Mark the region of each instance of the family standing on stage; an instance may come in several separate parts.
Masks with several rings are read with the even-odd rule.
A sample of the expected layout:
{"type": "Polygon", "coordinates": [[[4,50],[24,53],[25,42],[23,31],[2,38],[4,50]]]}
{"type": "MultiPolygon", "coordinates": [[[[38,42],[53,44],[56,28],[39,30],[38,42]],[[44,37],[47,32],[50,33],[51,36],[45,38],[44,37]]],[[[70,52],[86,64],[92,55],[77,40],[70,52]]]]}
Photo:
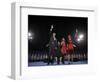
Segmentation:
{"type": "Polygon", "coordinates": [[[72,55],[74,50],[73,45],[72,38],[71,40],[71,35],[70,34],[65,37],[65,38],[63,36],[61,40],[62,41],[57,41],[56,35],[55,31],[54,33],[52,33],[50,38],[49,45],[49,49],[48,62],[48,66],[50,64],[54,64],[55,58],[56,56],[57,60],[57,64],[60,64],[60,58],[63,65],[64,63],[65,65],[65,58],[66,54],[68,58],[68,64],[70,64],[72,60],[73,63],[73,55],[72,55]],[[65,39],[66,38],[68,38],[68,42],[67,44],[65,39]]]}

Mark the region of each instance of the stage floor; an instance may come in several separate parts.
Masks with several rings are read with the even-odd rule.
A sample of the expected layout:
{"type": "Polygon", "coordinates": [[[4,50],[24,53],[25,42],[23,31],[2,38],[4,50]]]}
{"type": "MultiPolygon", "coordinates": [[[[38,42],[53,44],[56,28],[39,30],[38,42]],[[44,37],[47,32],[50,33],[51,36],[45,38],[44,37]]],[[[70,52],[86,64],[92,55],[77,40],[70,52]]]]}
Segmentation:
{"type": "Polygon", "coordinates": [[[61,61],[60,64],[57,64],[57,62],[54,62],[54,64],[50,64],[48,65],[47,63],[40,61],[36,62],[29,62],[28,65],[29,67],[34,66],[50,66],[61,65],[77,65],[81,64],[79,65],[83,64],[87,64],[89,62],[85,61],[80,61],[74,62],[70,62],[70,64],[68,64],[68,61],[65,61],[65,64],[61,64],[63,63],[61,61]]]}

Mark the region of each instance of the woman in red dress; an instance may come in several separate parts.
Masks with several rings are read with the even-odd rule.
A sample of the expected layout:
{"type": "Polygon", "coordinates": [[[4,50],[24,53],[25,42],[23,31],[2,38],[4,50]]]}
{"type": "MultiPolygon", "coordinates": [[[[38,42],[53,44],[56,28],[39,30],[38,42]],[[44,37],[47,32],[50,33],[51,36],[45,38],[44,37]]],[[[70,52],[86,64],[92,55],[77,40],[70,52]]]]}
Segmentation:
{"type": "Polygon", "coordinates": [[[73,53],[74,49],[73,44],[71,37],[71,35],[68,35],[68,50],[69,54],[68,59],[69,65],[70,63],[70,59],[73,63],[73,53]]]}
{"type": "Polygon", "coordinates": [[[65,56],[67,53],[66,48],[67,50],[66,41],[65,43],[65,38],[62,38],[61,43],[61,51],[62,61],[63,65],[65,63],[64,59],[65,61],[65,56]]]}

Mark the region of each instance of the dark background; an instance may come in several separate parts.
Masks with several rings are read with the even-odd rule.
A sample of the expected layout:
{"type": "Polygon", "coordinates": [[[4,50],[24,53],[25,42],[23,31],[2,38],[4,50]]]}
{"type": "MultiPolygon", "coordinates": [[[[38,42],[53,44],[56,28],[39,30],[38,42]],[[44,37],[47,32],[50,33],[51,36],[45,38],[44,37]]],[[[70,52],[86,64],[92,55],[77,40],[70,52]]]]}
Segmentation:
{"type": "Polygon", "coordinates": [[[54,16],[46,16],[32,15],[28,15],[28,31],[34,34],[33,39],[28,41],[28,50],[30,54],[33,51],[46,51],[49,49],[46,46],[46,44],[48,44],[50,37],[50,29],[52,24],[54,27],[53,32],[56,32],[57,35],[56,36],[57,40],[60,41],[61,41],[61,38],[64,37],[65,37],[66,41],[67,42],[68,42],[67,39],[67,34],[71,34],[73,40],[73,44],[74,43],[79,47],[79,51],[85,51],[83,52],[87,53],[87,49],[88,45],[87,47],[88,41],[88,36],[87,38],[88,34],[87,36],[88,32],[87,34],[88,30],[88,18],[84,17],[70,17],[54,16]],[[84,41],[83,41],[80,43],[75,42],[74,38],[75,32],[75,31],[77,28],[80,33],[82,33],[80,32],[84,33],[84,41]]]}

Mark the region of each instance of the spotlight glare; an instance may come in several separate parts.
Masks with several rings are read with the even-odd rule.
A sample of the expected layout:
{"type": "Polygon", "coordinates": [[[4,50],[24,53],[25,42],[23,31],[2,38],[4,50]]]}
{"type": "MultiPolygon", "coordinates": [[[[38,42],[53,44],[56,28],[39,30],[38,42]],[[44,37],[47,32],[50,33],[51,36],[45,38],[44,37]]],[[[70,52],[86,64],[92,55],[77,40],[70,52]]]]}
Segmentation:
{"type": "Polygon", "coordinates": [[[33,39],[33,35],[30,31],[28,34],[28,39],[31,40],[33,39]]]}
{"type": "Polygon", "coordinates": [[[33,35],[29,32],[28,35],[30,37],[33,35]]]}
{"type": "Polygon", "coordinates": [[[77,42],[81,42],[83,40],[84,36],[83,34],[79,34],[77,40],[77,42]]]}
{"type": "Polygon", "coordinates": [[[79,38],[76,40],[79,42],[82,40],[79,38]]]}
{"type": "Polygon", "coordinates": [[[84,35],[82,34],[80,34],[79,37],[81,40],[83,39],[84,35]]]}
{"type": "Polygon", "coordinates": [[[32,40],[34,38],[30,37],[28,38],[32,40]]]}

